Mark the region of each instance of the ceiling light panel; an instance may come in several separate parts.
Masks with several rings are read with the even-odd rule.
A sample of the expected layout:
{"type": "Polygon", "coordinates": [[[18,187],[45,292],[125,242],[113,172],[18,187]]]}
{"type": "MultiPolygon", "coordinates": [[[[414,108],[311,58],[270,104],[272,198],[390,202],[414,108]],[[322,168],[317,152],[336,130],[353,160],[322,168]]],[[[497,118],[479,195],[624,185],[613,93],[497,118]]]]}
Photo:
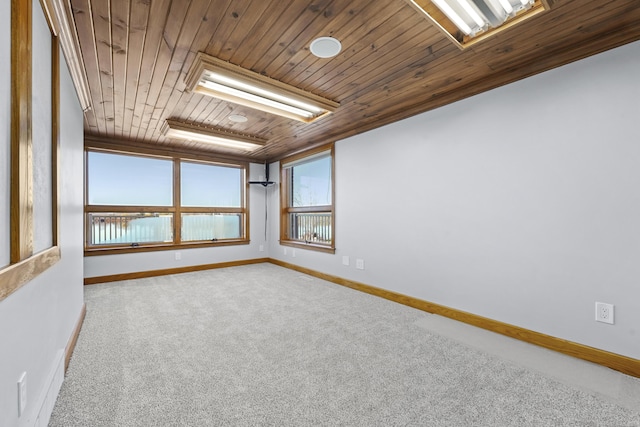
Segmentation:
{"type": "Polygon", "coordinates": [[[265,145],[267,140],[249,135],[233,133],[207,127],[200,126],[169,119],[167,119],[161,130],[164,135],[169,138],[212,144],[228,148],[238,149],[246,151],[251,151],[259,148],[265,145]]]}
{"type": "Polygon", "coordinates": [[[196,57],[187,75],[185,82],[188,90],[270,113],[307,123],[313,122],[331,113],[339,107],[338,103],[262,75],[200,52],[196,57]]]}
{"type": "Polygon", "coordinates": [[[405,0],[412,6],[433,22],[442,31],[461,48],[466,47],[487,37],[548,9],[547,0],[405,0]]]}

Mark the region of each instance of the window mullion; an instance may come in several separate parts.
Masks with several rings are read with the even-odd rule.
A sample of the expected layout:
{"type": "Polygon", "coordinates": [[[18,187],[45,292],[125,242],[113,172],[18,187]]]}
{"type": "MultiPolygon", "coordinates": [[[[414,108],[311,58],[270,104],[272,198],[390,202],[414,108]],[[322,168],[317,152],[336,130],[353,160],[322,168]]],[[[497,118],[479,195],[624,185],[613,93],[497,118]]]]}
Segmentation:
{"type": "Polygon", "coordinates": [[[180,244],[182,239],[181,234],[181,223],[182,219],[181,198],[181,163],[179,158],[174,158],[173,169],[173,203],[175,211],[173,221],[173,240],[174,244],[180,244]]]}

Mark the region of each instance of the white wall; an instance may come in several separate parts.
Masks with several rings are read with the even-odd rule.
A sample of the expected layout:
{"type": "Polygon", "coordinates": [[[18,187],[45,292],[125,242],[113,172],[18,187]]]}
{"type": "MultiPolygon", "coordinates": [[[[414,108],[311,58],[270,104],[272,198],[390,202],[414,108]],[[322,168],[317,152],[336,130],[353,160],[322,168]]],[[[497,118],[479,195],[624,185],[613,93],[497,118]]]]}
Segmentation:
{"type": "MultiPolygon", "coordinates": [[[[95,277],[136,272],[156,270],[251,259],[266,257],[268,248],[265,244],[264,231],[265,220],[264,215],[265,192],[263,187],[259,185],[251,185],[249,192],[250,214],[250,244],[203,248],[185,249],[166,251],[144,252],[129,254],[94,256],[84,257],[84,267],[85,277],[95,277]],[[180,260],[176,260],[176,253],[180,254],[180,260]],[[265,250],[260,252],[260,245],[265,250]]],[[[264,173],[264,166],[260,164],[250,164],[249,174],[251,180],[259,180],[264,173]]]]}
{"type": "MultiPolygon", "coordinates": [[[[83,302],[82,265],[83,159],[83,117],[66,64],[62,59],[61,64],[60,189],[60,241],[62,257],[58,263],[5,299],[0,304],[0,426],[6,427],[34,425],[45,397],[57,359],[69,340],[80,314],[83,302]],[[25,414],[18,418],[17,393],[17,382],[22,372],[27,372],[27,405],[25,414]]],[[[0,29],[10,28],[10,14],[3,1],[0,12],[0,29]]],[[[0,128],[8,129],[10,119],[8,111],[0,110],[0,128]]],[[[0,83],[6,80],[4,61],[0,61],[0,83]]],[[[0,151],[5,151],[8,140],[3,137],[0,141],[0,151]]],[[[8,40],[2,35],[0,45],[4,45],[8,40]]]]}
{"type": "Polygon", "coordinates": [[[34,41],[32,48],[33,63],[32,86],[32,116],[38,120],[33,120],[32,127],[32,141],[33,145],[32,154],[33,169],[32,176],[33,181],[34,201],[32,209],[33,215],[33,248],[36,253],[51,247],[53,243],[52,234],[52,182],[51,178],[52,170],[52,149],[51,145],[52,131],[52,118],[51,63],[52,58],[51,47],[51,34],[42,9],[38,0],[33,0],[33,32],[32,36],[34,41]]]}
{"type": "MultiPolygon", "coordinates": [[[[640,41],[336,143],[336,255],[297,250],[295,258],[278,243],[274,232],[269,256],[303,266],[634,358],[640,358],[640,131],[637,123],[640,116],[640,41]],[[594,322],[595,301],[615,304],[616,325],[594,322]],[[365,259],[365,271],[355,270],[355,258],[365,259]],[[342,255],[351,256],[351,266],[342,266],[342,255]]],[[[276,191],[271,200],[272,227],[277,227],[278,203],[276,191]]]]}

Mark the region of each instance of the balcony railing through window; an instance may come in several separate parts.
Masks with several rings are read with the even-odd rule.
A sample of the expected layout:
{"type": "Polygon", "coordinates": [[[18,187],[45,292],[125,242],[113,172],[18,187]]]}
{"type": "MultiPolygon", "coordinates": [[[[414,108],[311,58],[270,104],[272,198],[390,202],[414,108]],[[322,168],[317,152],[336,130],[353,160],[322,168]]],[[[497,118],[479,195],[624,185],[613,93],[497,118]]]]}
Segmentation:
{"type": "Polygon", "coordinates": [[[322,213],[290,213],[288,223],[290,226],[289,234],[292,240],[302,241],[306,243],[331,244],[332,240],[332,214],[324,212],[322,213]]]}
{"type": "Polygon", "coordinates": [[[88,223],[91,230],[88,230],[89,242],[90,246],[109,245],[134,244],[156,242],[172,242],[173,238],[173,215],[164,213],[88,213],[88,223]]]}

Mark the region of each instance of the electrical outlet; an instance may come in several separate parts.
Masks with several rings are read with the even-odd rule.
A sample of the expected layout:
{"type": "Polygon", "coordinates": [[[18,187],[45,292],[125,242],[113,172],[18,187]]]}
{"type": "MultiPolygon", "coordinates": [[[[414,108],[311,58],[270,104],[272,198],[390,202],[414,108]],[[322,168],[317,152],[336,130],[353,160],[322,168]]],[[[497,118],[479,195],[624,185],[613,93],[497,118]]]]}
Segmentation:
{"type": "Polygon", "coordinates": [[[600,302],[596,302],[595,305],[596,310],[595,317],[595,321],[601,322],[609,324],[614,324],[614,305],[600,302]]]}
{"type": "Polygon", "coordinates": [[[364,264],[364,260],[360,259],[357,259],[356,262],[356,269],[363,270],[365,269],[364,264]]]}
{"type": "Polygon", "coordinates": [[[342,259],[342,264],[346,266],[348,266],[350,265],[350,261],[349,256],[343,256],[342,259]]]}
{"type": "Polygon", "coordinates": [[[26,408],[27,400],[27,380],[26,375],[28,374],[24,371],[17,383],[18,389],[18,416],[21,416],[24,412],[26,408]]]}
{"type": "Polygon", "coordinates": [[[262,252],[264,251],[264,245],[259,245],[259,251],[262,252]]]}
{"type": "Polygon", "coordinates": [[[174,257],[175,255],[175,260],[177,261],[181,260],[181,253],[179,252],[175,252],[174,257]]]}

